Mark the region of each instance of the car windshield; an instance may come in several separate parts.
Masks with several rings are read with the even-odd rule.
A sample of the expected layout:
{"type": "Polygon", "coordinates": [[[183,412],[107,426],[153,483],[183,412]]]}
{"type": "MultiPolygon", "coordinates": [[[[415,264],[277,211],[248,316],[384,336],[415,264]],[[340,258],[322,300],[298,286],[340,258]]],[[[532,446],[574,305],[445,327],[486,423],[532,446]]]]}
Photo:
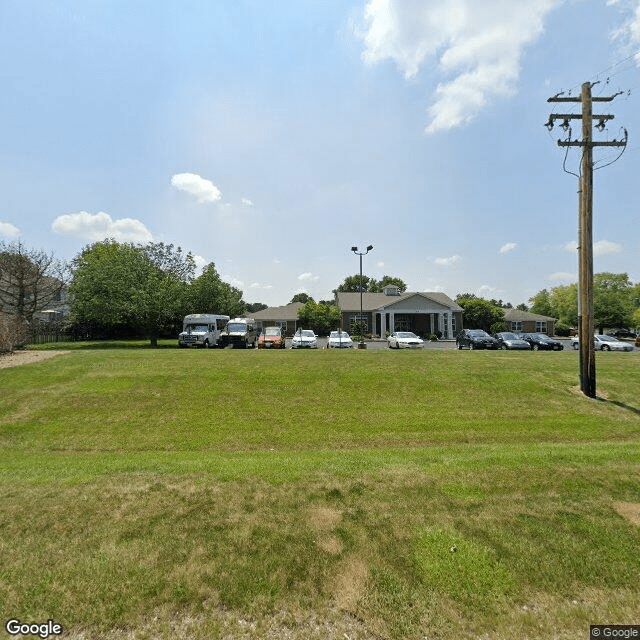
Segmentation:
{"type": "Polygon", "coordinates": [[[345,332],[333,331],[330,334],[330,338],[333,339],[342,339],[344,340],[349,339],[349,335],[345,332]]]}
{"type": "Polygon", "coordinates": [[[264,335],[273,337],[274,336],[280,337],[281,333],[280,329],[276,327],[269,327],[264,330],[264,335]]]}
{"type": "Polygon", "coordinates": [[[485,331],[481,330],[471,330],[470,332],[469,330],[469,335],[473,337],[489,337],[487,333],[485,331]]]}
{"type": "Polygon", "coordinates": [[[615,337],[606,335],[601,335],[603,336],[598,336],[598,339],[602,341],[609,342],[616,342],[620,341],[615,337]]]}
{"type": "Polygon", "coordinates": [[[516,334],[512,333],[504,332],[498,334],[502,339],[507,340],[518,340],[519,338],[516,334]]]}
{"type": "Polygon", "coordinates": [[[546,335],[544,334],[536,333],[538,334],[533,334],[534,337],[538,339],[543,341],[547,341],[551,339],[546,335]]]}
{"type": "Polygon", "coordinates": [[[304,330],[301,332],[301,336],[304,337],[315,337],[315,335],[313,331],[311,330],[304,330]]]}
{"type": "Polygon", "coordinates": [[[230,332],[245,332],[247,329],[247,325],[244,323],[228,323],[227,326],[227,330],[230,332]]]}
{"type": "Polygon", "coordinates": [[[208,329],[207,325],[188,325],[185,329],[189,332],[204,332],[208,331],[208,329]]]}
{"type": "Polygon", "coordinates": [[[417,338],[417,337],[414,333],[410,332],[400,332],[396,333],[396,336],[400,338],[417,338]]]}

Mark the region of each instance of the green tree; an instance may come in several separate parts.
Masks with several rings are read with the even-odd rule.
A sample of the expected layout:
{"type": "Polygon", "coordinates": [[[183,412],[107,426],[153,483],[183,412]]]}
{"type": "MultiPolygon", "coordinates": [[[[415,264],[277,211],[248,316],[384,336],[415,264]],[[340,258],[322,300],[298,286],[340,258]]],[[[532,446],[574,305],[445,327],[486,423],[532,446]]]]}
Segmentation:
{"type": "Polygon", "coordinates": [[[76,321],[92,322],[107,326],[135,324],[144,330],[152,346],[157,346],[159,332],[178,321],[188,308],[188,286],[193,277],[195,265],[191,254],[184,255],[181,249],[161,243],[150,243],[144,246],[118,242],[109,239],[86,247],[73,261],[73,279],[70,287],[72,315],[76,321]]]}
{"type": "Polygon", "coordinates": [[[407,290],[407,286],[405,282],[400,278],[387,275],[384,275],[382,279],[378,281],[372,279],[370,289],[370,291],[375,292],[382,292],[387,285],[396,285],[402,294],[407,290]]]}
{"type": "Polygon", "coordinates": [[[225,315],[232,317],[240,316],[245,312],[246,306],[242,299],[243,292],[221,280],[214,263],[210,263],[203,270],[201,275],[193,281],[189,288],[188,296],[190,307],[192,313],[209,313],[225,315]]]}
{"type": "Polygon", "coordinates": [[[550,293],[547,289],[543,289],[528,300],[531,304],[529,311],[535,314],[551,317],[556,317],[552,308],[550,297],[550,293]]]}
{"type": "Polygon", "coordinates": [[[302,292],[295,294],[291,300],[290,303],[294,303],[299,302],[304,304],[310,300],[314,299],[306,293],[302,292]]]}
{"type": "Polygon", "coordinates": [[[549,298],[551,310],[549,314],[544,314],[558,319],[559,323],[570,327],[576,327],[578,323],[578,303],[577,305],[578,295],[577,284],[573,283],[568,285],[562,285],[552,288],[549,298]]]}
{"type": "MultiPolygon", "coordinates": [[[[361,280],[360,274],[356,274],[352,276],[347,276],[343,282],[338,286],[337,291],[340,292],[360,292],[362,282],[362,291],[366,293],[370,291],[370,287],[372,280],[369,276],[363,275],[361,280]]],[[[375,280],[373,280],[374,284],[375,280]]]]}
{"type": "Polygon", "coordinates": [[[263,303],[255,302],[257,303],[246,303],[246,306],[245,311],[248,313],[255,313],[268,308],[268,305],[267,305],[263,303]]]}
{"type": "Polygon", "coordinates": [[[455,301],[464,309],[463,320],[466,328],[481,329],[491,333],[491,327],[504,321],[504,310],[492,302],[472,294],[457,294],[455,301]]]}
{"type": "Polygon", "coordinates": [[[627,273],[615,274],[608,272],[603,272],[594,275],[594,323],[602,334],[605,328],[627,327],[631,323],[633,310],[632,296],[634,290],[627,273]]]}
{"type": "Polygon", "coordinates": [[[310,298],[298,311],[298,317],[303,327],[311,329],[318,335],[326,335],[332,330],[337,329],[340,325],[340,319],[341,315],[340,310],[337,306],[317,303],[310,298]]]}

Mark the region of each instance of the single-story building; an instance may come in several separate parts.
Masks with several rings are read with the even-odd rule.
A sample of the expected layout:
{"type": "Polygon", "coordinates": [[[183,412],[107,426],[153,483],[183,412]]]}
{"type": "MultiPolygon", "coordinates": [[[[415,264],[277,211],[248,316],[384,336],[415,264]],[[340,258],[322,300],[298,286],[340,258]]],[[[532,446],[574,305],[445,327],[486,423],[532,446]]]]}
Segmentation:
{"type": "Polygon", "coordinates": [[[371,334],[382,337],[394,331],[411,331],[423,337],[439,331],[444,339],[452,339],[462,327],[462,308],[444,293],[438,292],[409,292],[401,293],[396,285],[387,285],[381,293],[362,293],[362,317],[360,317],[360,307],[361,294],[357,292],[336,292],[336,302],[341,311],[342,329],[353,334],[353,324],[360,320],[364,322],[371,334]]]}
{"type": "Polygon", "coordinates": [[[304,304],[300,302],[294,302],[283,306],[275,307],[269,307],[260,311],[250,314],[252,318],[256,321],[257,326],[260,331],[266,327],[272,326],[276,326],[280,327],[285,335],[293,335],[297,329],[298,323],[298,311],[304,304]]]}
{"type": "Polygon", "coordinates": [[[514,332],[539,333],[543,333],[550,336],[554,335],[557,319],[512,308],[506,308],[504,311],[504,317],[507,329],[514,332]]]}

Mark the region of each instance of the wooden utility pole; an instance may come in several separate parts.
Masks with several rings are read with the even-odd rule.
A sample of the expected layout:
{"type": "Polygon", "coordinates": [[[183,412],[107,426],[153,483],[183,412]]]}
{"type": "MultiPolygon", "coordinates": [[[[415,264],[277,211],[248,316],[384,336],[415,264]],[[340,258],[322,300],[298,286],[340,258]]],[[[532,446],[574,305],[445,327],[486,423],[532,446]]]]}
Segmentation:
{"type": "Polygon", "coordinates": [[[580,384],[582,392],[590,398],[596,398],[596,370],[594,336],[593,291],[593,244],[592,231],[593,201],[593,148],[597,146],[626,147],[627,135],[625,129],[625,139],[621,141],[593,142],[592,137],[592,123],[595,118],[599,120],[598,129],[603,130],[606,121],[613,119],[614,115],[592,115],[592,102],[611,102],[616,96],[592,98],[592,83],[587,82],[582,85],[581,97],[562,97],[558,95],[548,99],[548,102],[582,102],[582,114],[551,114],[547,126],[551,129],[555,120],[563,120],[563,128],[569,131],[569,121],[573,119],[582,119],[582,140],[558,140],[558,147],[583,147],[579,182],[579,212],[578,235],[579,267],[578,298],[578,329],[580,352],[580,384]]]}

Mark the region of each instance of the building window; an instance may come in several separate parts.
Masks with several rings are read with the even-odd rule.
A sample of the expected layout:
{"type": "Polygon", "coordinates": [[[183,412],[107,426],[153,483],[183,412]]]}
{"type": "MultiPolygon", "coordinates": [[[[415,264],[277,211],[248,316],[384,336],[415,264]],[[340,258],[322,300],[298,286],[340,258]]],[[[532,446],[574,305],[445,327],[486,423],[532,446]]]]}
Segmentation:
{"type": "Polygon", "coordinates": [[[536,321],[536,333],[547,333],[547,322],[545,321],[536,321]]]}
{"type": "Polygon", "coordinates": [[[451,320],[452,332],[454,336],[457,332],[457,328],[456,317],[454,313],[452,313],[451,316],[451,320]]]}
{"type": "Polygon", "coordinates": [[[514,331],[518,332],[522,332],[524,328],[524,323],[521,321],[511,321],[511,330],[514,331]]]}

